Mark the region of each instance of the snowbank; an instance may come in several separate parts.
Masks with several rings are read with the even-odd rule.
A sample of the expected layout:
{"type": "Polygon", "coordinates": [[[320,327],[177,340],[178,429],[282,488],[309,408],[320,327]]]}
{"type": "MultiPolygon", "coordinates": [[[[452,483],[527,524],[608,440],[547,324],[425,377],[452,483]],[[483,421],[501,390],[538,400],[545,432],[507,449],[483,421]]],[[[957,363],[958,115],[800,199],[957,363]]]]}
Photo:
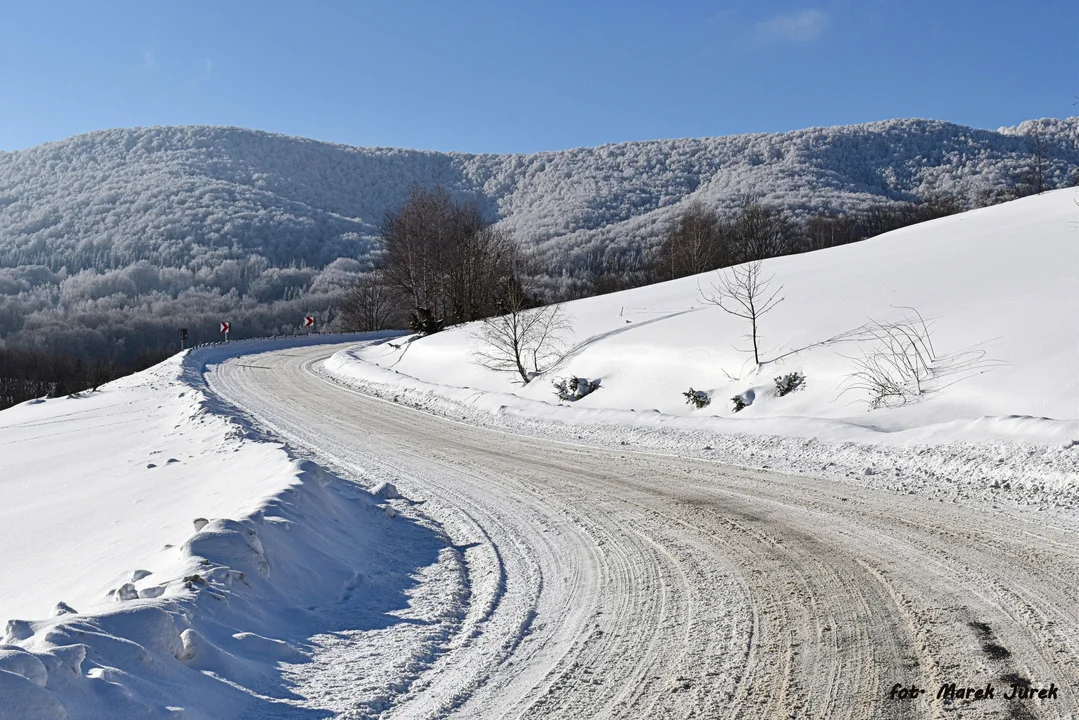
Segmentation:
{"type": "Polygon", "coordinates": [[[729,457],[800,471],[825,468],[859,447],[841,472],[859,475],[890,457],[900,473],[958,474],[988,486],[1020,480],[1034,486],[1072,487],[1079,468],[1079,321],[1079,232],[1075,190],[1062,190],[910,227],[853,245],[764,262],[764,274],[786,299],[760,321],[763,366],[756,368],[746,350],[747,323],[700,299],[716,276],[708,274],[565,304],[573,326],[570,349],[561,362],[523,387],[472,362],[473,328],[464,326],[426,338],[377,344],[341,353],[324,363],[327,371],[343,381],[455,417],[462,416],[526,431],[575,437],[595,431],[650,448],[725,447],[729,457]],[[933,357],[920,394],[872,409],[870,393],[858,386],[859,359],[879,348],[873,323],[907,322],[928,328],[933,357]],[[570,375],[600,381],[599,389],[571,403],[560,403],[551,382],[570,375]],[[795,371],[806,377],[796,391],[780,397],[773,379],[795,371]],[[683,395],[690,387],[707,392],[713,402],[701,409],[688,404],[683,395]],[[736,414],[729,400],[737,394],[750,402],[736,414]],[[540,420],[565,425],[568,429],[541,428],[540,420]]]}
{"type": "Polygon", "coordinates": [[[104,386],[99,392],[24,404],[0,413],[0,498],[0,614],[5,618],[0,645],[0,719],[124,717],[169,718],[226,718],[249,712],[261,717],[288,692],[281,680],[282,663],[304,662],[307,638],[336,630],[348,612],[308,612],[317,606],[354,604],[366,613],[386,613],[405,607],[413,569],[434,563],[438,545],[431,532],[387,511],[387,501],[290,455],[281,445],[257,436],[248,423],[206,393],[201,374],[207,365],[248,352],[350,338],[338,336],[238,343],[189,351],[146,371],[104,386]]]}

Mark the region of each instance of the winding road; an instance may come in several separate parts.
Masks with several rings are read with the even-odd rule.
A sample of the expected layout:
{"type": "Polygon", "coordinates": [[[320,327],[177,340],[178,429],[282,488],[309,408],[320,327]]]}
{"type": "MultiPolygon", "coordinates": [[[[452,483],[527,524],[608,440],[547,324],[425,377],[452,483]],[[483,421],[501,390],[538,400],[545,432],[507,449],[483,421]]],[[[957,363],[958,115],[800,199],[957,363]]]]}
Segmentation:
{"type": "Polygon", "coordinates": [[[372,676],[372,655],[384,651],[391,636],[341,638],[325,643],[325,657],[296,670],[295,690],[348,717],[425,718],[1068,718],[1079,709],[1079,550],[1073,534],[1037,520],[1037,514],[865,489],[825,480],[744,470],[710,462],[633,452],[631,448],[595,449],[505,434],[435,417],[344,388],[314,372],[314,365],[341,347],[326,345],[244,357],[212,367],[207,376],[211,389],[299,451],[361,483],[390,477],[415,504],[407,512],[447,534],[445,565],[417,588],[414,601],[442,620],[438,638],[420,622],[399,631],[428,639],[394,644],[394,671],[372,676]],[[958,688],[997,688],[992,700],[937,699],[940,686],[955,682],[958,688]],[[1002,697],[1029,682],[1034,688],[1056,685],[1057,699],[1006,700],[1002,697]],[[891,698],[895,685],[926,691],[914,699],[891,698]],[[363,693],[355,689],[348,677],[364,677],[363,693]]]}

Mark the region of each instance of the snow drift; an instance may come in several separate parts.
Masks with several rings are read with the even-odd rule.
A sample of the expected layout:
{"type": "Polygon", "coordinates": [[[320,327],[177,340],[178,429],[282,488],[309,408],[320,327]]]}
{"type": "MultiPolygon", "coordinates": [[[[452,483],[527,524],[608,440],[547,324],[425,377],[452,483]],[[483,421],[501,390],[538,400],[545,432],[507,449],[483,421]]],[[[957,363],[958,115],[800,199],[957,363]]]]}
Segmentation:
{"type": "MultiPolygon", "coordinates": [[[[355,626],[357,612],[384,624],[394,621],[387,615],[406,606],[414,569],[433,563],[442,544],[437,536],[391,510],[396,493],[371,494],[309,462],[296,459],[206,392],[202,377],[205,366],[242,353],[289,347],[289,340],[241,343],[190,351],[142,373],[106,385],[99,392],[27,403],[0,413],[0,497],[0,617],[0,717],[4,720],[79,718],[225,718],[247,713],[263,717],[290,694],[282,678],[282,664],[305,662],[309,637],[355,626]]],[[[317,337],[294,340],[291,344],[326,341],[317,337]]]]}

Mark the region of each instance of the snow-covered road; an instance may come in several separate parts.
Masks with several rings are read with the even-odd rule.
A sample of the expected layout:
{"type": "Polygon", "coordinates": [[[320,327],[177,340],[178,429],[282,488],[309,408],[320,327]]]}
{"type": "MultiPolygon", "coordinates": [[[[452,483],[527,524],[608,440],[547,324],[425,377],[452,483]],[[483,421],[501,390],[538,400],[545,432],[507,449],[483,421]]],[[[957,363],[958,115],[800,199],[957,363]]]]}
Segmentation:
{"type": "Polygon", "coordinates": [[[818,479],[735,469],[717,463],[634,452],[632,447],[597,449],[505,434],[449,421],[342,388],[311,369],[341,346],[319,346],[239,358],[210,368],[210,388],[320,464],[365,482],[391,478],[412,503],[398,503],[404,512],[445,531],[447,548],[412,593],[414,617],[374,630],[323,638],[315,661],[290,670],[298,705],[343,713],[345,717],[726,718],[1070,717],[1079,703],[1079,551],[1072,532],[1039,513],[865,489],[818,479]],[[994,700],[950,703],[934,698],[942,684],[997,687],[994,700]],[[1058,686],[1058,700],[1007,701],[1013,683],[1058,686]],[[896,682],[929,691],[915,700],[891,700],[888,695],[896,682]]]}

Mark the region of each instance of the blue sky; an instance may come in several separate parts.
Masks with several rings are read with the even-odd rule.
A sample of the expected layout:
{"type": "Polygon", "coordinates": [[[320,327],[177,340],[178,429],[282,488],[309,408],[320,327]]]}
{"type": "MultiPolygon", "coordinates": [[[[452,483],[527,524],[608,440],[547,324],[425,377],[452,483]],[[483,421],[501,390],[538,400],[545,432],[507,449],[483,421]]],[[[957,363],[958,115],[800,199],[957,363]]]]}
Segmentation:
{"type": "Polygon", "coordinates": [[[993,129],[1029,118],[1079,114],[1078,2],[1068,1],[840,0],[813,2],[639,2],[589,1],[293,2],[163,2],[43,2],[7,3],[0,19],[0,150],[14,150],[96,129],[167,124],[237,125],[344,143],[477,152],[530,152],[632,140],[773,131],[902,117],[928,117],[993,129]]]}

